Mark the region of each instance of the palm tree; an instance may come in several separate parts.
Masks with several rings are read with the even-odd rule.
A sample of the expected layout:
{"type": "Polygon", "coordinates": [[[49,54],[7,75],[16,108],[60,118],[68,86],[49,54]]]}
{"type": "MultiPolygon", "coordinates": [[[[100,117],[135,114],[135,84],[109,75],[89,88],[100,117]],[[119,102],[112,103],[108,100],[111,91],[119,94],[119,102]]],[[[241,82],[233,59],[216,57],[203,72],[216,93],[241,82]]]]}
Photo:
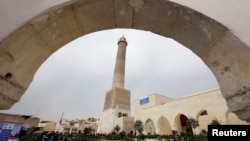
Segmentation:
{"type": "Polygon", "coordinates": [[[220,125],[220,123],[217,119],[213,119],[211,123],[209,124],[212,125],[220,125]]]}
{"type": "Polygon", "coordinates": [[[196,118],[190,117],[187,121],[187,122],[191,127],[194,131],[195,135],[196,133],[195,132],[195,128],[199,126],[198,120],[194,119],[196,118]]]}
{"type": "MultiPolygon", "coordinates": [[[[136,120],[135,124],[134,122],[134,127],[135,131],[136,131],[140,134],[142,134],[143,128],[143,122],[139,120],[136,120]]],[[[135,133],[136,135],[136,132],[135,133]]]]}
{"type": "Polygon", "coordinates": [[[120,126],[118,125],[117,124],[114,128],[114,130],[118,133],[120,130],[120,126]]]}
{"type": "Polygon", "coordinates": [[[172,130],[173,139],[176,140],[178,132],[177,130],[172,130]]]}

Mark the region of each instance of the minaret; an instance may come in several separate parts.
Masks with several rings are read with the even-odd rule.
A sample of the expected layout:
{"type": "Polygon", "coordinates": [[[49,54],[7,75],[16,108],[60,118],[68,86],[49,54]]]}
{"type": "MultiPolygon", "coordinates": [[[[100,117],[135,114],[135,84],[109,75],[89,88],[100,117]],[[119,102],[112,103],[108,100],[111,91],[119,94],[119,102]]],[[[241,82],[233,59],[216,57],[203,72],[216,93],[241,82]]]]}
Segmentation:
{"type": "Polygon", "coordinates": [[[124,90],[125,70],[125,64],[126,52],[127,42],[124,36],[123,36],[119,39],[118,44],[118,49],[117,53],[115,66],[113,79],[112,88],[106,94],[103,111],[100,120],[97,132],[100,133],[111,133],[116,125],[119,125],[121,128],[121,130],[128,131],[132,130],[133,124],[133,118],[130,117],[130,91],[125,89],[124,90]]]}
{"type": "Polygon", "coordinates": [[[124,88],[125,71],[125,67],[126,51],[127,43],[125,38],[123,35],[118,42],[118,50],[117,54],[115,67],[114,71],[113,82],[112,88],[116,87],[123,88],[124,88]]]}

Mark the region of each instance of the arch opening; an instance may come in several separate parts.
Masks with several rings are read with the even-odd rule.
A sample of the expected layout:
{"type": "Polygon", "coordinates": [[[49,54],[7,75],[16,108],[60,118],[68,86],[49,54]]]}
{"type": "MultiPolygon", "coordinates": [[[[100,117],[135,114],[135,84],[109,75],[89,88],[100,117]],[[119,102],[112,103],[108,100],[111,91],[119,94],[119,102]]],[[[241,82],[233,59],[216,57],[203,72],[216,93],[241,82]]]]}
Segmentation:
{"type": "Polygon", "coordinates": [[[205,109],[203,109],[201,110],[197,113],[196,119],[198,120],[199,126],[197,130],[198,130],[198,133],[202,131],[203,130],[209,131],[208,130],[207,128],[208,126],[212,121],[215,117],[214,115],[207,110],[205,109]]]}
{"type": "Polygon", "coordinates": [[[175,129],[173,130],[176,130],[178,134],[184,133],[188,133],[193,134],[193,131],[191,127],[188,123],[188,117],[186,115],[182,114],[178,114],[178,116],[177,114],[174,120],[174,125],[175,129]]]}
{"type": "Polygon", "coordinates": [[[172,129],[168,120],[164,117],[160,117],[160,119],[159,119],[157,124],[158,126],[158,134],[161,135],[168,135],[172,134],[172,129]]]}
{"type": "MultiPolygon", "coordinates": [[[[39,108],[39,114],[47,110],[48,114],[56,118],[62,111],[61,109],[74,112],[84,111],[83,115],[89,115],[89,108],[94,107],[91,113],[99,117],[96,113],[101,113],[105,92],[110,88],[117,46],[117,40],[124,34],[128,40],[128,50],[126,61],[126,87],[132,91],[131,103],[135,100],[150,93],[155,92],[174,98],[181,98],[188,93],[217,85],[216,81],[212,73],[196,55],[188,49],[172,39],[166,38],[152,33],[139,30],[125,29],[113,29],[93,33],[83,36],[69,43],[55,52],[41,65],[34,78],[32,83],[23,96],[22,101],[15,105],[11,111],[21,111],[26,105],[33,105],[33,101],[39,97],[39,101],[29,109],[35,111],[39,108]],[[59,111],[55,112],[49,106],[55,107],[59,111]],[[47,102],[46,106],[42,106],[44,101],[47,102]],[[202,83],[205,78],[207,83],[202,83]],[[89,101],[95,101],[95,103],[89,103],[89,101]],[[73,103],[79,103],[77,106],[73,103]],[[77,99],[74,97],[82,97],[77,99]],[[57,108],[54,106],[56,102],[57,108]],[[192,83],[189,82],[192,78],[192,83]],[[85,103],[88,103],[87,108],[85,103]]],[[[120,117],[126,116],[121,113],[117,115],[120,117]]]]}
{"type": "Polygon", "coordinates": [[[147,119],[144,126],[144,133],[148,135],[152,135],[156,134],[156,130],[153,120],[149,119],[147,119]]]}

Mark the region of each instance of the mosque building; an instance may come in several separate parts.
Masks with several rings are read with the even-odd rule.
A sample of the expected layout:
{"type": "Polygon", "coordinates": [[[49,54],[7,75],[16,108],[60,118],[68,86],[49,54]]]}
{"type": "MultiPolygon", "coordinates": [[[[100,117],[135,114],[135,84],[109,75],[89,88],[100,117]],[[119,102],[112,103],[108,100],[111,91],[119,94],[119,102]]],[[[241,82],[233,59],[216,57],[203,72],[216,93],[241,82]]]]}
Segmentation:
{"type": "MultiPolygon", "coordinates": [[[[124,28],[148,31],[168,38],[172,38],[188,48],[196,54],[211,70],[219,83],[220,87],[206,90],[195,93],[179,99],[174,99],[158,94],[152,94],[140,99],[134,101],[134,115],[131,114],[130,90],[124,89],[125,59],[127,42],[124,36],[118,42],[118,49],[112,88],[106,94],[103,110],[97,132],[102,133],[110,133],[117,124],[124,130],[129,131],[133,126],[134,121],[141,120],[144,125],[144,134],[168,134],[175,129],[178,133],[185,132],[198,133],[203,130],[207,130],[207,125],[216,119],[221,124],[249,124],[250,120],[250,47],[250,17],[249,0],[234,1],[220,0],[203,1],[195,0],[153,0],[149,1],[139,0],[125,0],[121,1],[99,0],[70,0],[53,1],[49,0],[24,1],[20,2],[16,0],[14,1],[2,0],[0,3],[2,20],[0,26],[0,62],[1,66],[0,73],[0,110],[10,109],[13,105],[19,101],[33,80],[35,73],[45,60],[55,52],[66,44],[77,38],[97,31],[120,28],[124,28]],[[187,123],[188,118],[193,118],[199,121],[199,126],[192,130],[187,123]]],[[[2,114],[1,120],[9,118],[9,115],[2,114]]],[[[23,121],[23,119],[15,116],[12,120],[16,119],[23,121]]]]}
{"type": "Polygon", "coordinates": [[[135,120],[141,120],[144,124],[144,134],[158,134],[162,135],[167,134],[172,134],[172,131],[175,130],[179,133],[185,133],[189,132],[194,134],[199,133],[203,130],[208,131],[208,125],[213,123],[211,122],[215,120],[219,122],[219,124],[250,124],[246,122],[239,119],[234,113],[230,112],[228,108],[225,100],[221,93],[220,88],[216,87],[190,94],[180,99],[173,99],[166,96],[161,95],[157,94],[152,94],[143,98],[134,101],[134,116],[135,120]],[[187,122],[188,118],[193,118],[197,120],[199,124],[198,128],[192,129],[191,126],[187,122]]]}
{"type": "Polygon", "coordinates": [[[227,104],[223,96],[219,87],[213,88],[188,95],[180,99],[173,99],[169,97],[158,94],[152,94],[143,98],[134,101],[134,117],[131,116],[130,97],[130,91],[125,89],[124,90],[125,64],[127,42],[124,36],[119,39],[118,44],[118,49],[115,66],[113,80],[112,88],[106,94],[104,105],[103,112],[100,118],[97,133],[111,133],[114,129],[115,126],[119,126],[123,132],[124,131],[129,132],[133,129],[133,125],[136,120],[142,121],[144,125],[144,134],[171,134],[173,130],[177,131],[179,133],[199,133],[204,130],[207,131],[208,129],[208,125],[212,123],[212,121],[217,121],[221,124],[249,124],[246,122],[241,120],[233,113],[229,111],[227,104]],[[199,125],[196,129],[192,129],[186,120],[193,118],[198,121],[199,125]]]}

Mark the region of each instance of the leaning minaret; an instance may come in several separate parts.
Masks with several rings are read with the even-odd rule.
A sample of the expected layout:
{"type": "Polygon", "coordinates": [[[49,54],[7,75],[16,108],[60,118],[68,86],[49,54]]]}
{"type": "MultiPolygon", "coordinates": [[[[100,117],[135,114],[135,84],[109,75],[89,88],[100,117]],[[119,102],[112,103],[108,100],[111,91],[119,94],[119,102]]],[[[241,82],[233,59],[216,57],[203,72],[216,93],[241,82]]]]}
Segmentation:
{"type": "Polygon", "coordinates": [[[122,36],[118,42],[118,50],[117,54],[115,67],[114,71],[113,82],[112,88],[118,87],[120,88],[124,88],[125,71],[125,67],[126,51],[127,43],[125,38],[123,35],[123,38],[122,36]]]}
{"type": "Polygon", "coordinates": [[[127,42],[125,37],[124,36],[119,39],[118,44],[118,49],[117,53],[115,66],[113,79],[112,88],[106,94],[103,111],[100,120],[97,133],[108,133],[112,132],[115,126],[118,125],[121,127],[121,130],[128,131],[132,130],[133,124],[133,118],[130,117],[130,91],[125,89],[124,90],[125,74],[125,64],[126,52],[127,42]]]}

